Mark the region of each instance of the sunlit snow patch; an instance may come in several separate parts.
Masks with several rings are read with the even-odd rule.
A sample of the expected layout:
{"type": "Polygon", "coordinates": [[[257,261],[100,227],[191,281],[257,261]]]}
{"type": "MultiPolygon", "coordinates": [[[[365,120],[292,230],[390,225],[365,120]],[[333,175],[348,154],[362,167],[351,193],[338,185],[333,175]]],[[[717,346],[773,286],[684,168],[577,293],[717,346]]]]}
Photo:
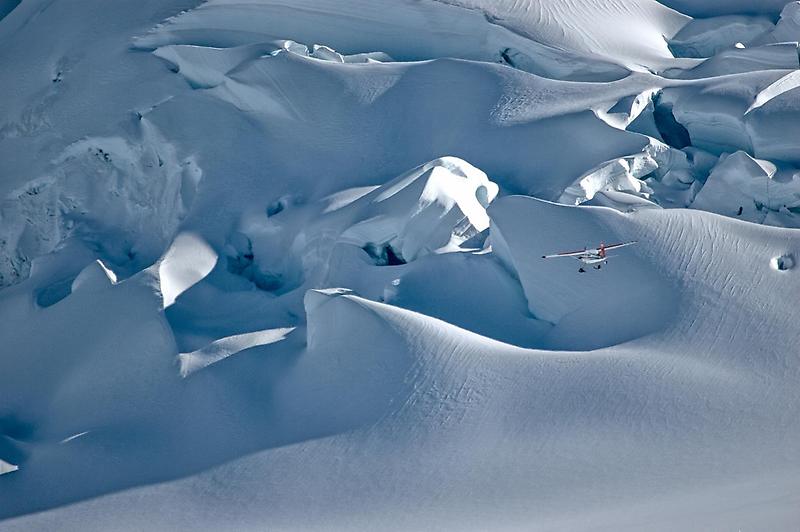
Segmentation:
{"type": "Polygon", "coordinates": [[[19,468],[17,465],[11,464],[0,459],[0,475],[13,472],[18,470],[19,468]]]}
{"type": "Polygon", "coordinates": [[[761,107],[773,99],[787,92],[800,87],[800,71],[794,71],[781,78],[777,81],[771,84],[766,88],[758,93],[750,107],[746,110],[745,115],[761,107]]]}
{"type": "Polygon", "coordinates": [[[656,140],[652,139],[642,152],[603,163],[578,178],[575,183],[566,188],[559,198],[557,202],[570,205],[579,205],[594,199],[597,194],[605,195],[604,201],[610,201],[609,206],[633,207],[656,206],[651,199],[654,191],[645,180],[654,179],[661,182],[676,184],[685,189],[694,181],[686,155],[656,140]],[[633,196],[627,202],[624,198],[625,195],[633,196]]]}
{"type": "Polygon", "coordinates": [[[113,271],[100,260],[96,260],[82,270],[72,282],[71,289],[74,292],[82,288],[92,288],[112,285],[117,283],[117,277],[113,271]]]}
{"type": "Polygon", "coordinates": [[[572,185],[566,189],[559,199],[560,203],[578,205],[594,198],[597,193],[611,191],[622,192],[648,199],[653,192],[640,178],[650,173],[657,168],[656,162],[647,157],[640,158],[632,157],[618,159],[605,164],[581,177],[577,183],[572,185]]]}
{"type": "Polygon", "coordinates": [[[217,340],[202,348],[192,352],[179,354],[180,370],[181,377],[186,377],[195,372],[241,351],[254,347],[272,344],[285,339],[287,335],[293,331],[293,327],[257,331],[230,336],[217,340]]]}
{"type": "MultiPolygon", "coordinates": [[[[571,5],[565,10],[561,2],[551,2],[542,9],[535,3],[533,19],[551,26],[544,32],[532,31],[530,15],[523,17],[508,6],[489,4],[468,9],[448,2],[407,2],[363,0],[348,3],[337,0],[251,0],[232,2],[212,0],[170,19],[134,40],[133,46],[146,51],[172,45],[209,45],[229,48],[290,37],[300,42],[325,44],[312,50],[310,57],[337,62],[366,62],[394,58],[400,61],[415,61],[446,57],[503,63],[540,75],[562,79],[617,80],[628,74],[630,68],[641,70],[643,64],[659,69],[666,61],[673,62],[663,36],[672,36],[688,18],[650,1],[647,9],[627,12],[629,23],[643,29],[636,32],[636,46],[607,42],[611,49],[597,50],[604,40],[603,31],[588,39],[571,39],[561,26],[567,17],[574,23],[579,16],[581,31],[595,34],[598,16],[610,23],[606,9],[586,0],[578,7],[571,5]],[[515,22],[506,26],[507,21],[523,22],[519,28],[515,22]],[[615,57],[624,50],[624,58],[615,57]]],[[[628,32],[618,32],[614,41],[629,39],[628,32]]]]}
{"type": "Polygon", "coordinates": [[[486,208],[497,196],[499,188],[484,172],[457,157],[442,157],[415,168],[380,186],[347,189],[311,204],[294,204],[288,199],[257,213],[245,213],[235,231],[231,234],[227,245],[228,271],[249,279],[260,288],[278,294],[285,293],[308,281],[312,286],[324,286],[333,250],[338,245],[348,245],[363,249],[377,265],[397,265],[411,262],[427,254],[463,251],[476,235],[488,229],[489,223],[486,208]]]}
{"type": "Polygon", "coordinates": [[[217,254],[202,238],[192,233],[183,233],[178,235],[158,265],[158,271],[164,308],[168,307],[173,304],[178,296],[208,275],[215,265],[217,260],[217,254]]]}
{"type": "Polygon", "coordinates": [[[58,249],[73,236],[89,243],[103,257],[116,264],[133,266],[134,270],[152,263],[161,253],[189,208],[202,172],[191,157],[180,159],[174,146],[147,120],[136,121],[141,137],[135,141],[118,136],[104,137],[86,137],[69,145],[52,161],[47,173],[1,199],[3,220],[0,224],[0,287],[16,283],[28,277],[31,261],[58,249]]]}
{"type": "Polygon", "coordinates": [[[452,157],[444,157],[421,166],[403,175],[353,203],[353,207],[366,209],[361,213],[368,218],[353,225],[342,233],[339,241],[363,247],[373,246],[377,248],[388,246],[404,261],[411,261],[421,255],[443,248],[456,247],[476,233],[489,228],[489,220],[485,209],[497,195],[499,188],[480,170],[463,160],[452,157]]]}
{"type": "Polygon", "coordinates": [[[221,84],[227,79],[228,74],[238,69],[241,65],[265,56],[273,56],[284,52],[320,60],[344,63],[392,62],[393,60],[388,54],[381,52],[370,52],[350,55],[342,54],[327,46],[315,44],[309,50],[309,47],[291,40],[276,40],[267,42],[259,42],[233,47],[221,48],[191,44],[171,44],[157,48],[153,54],[170,64],[173,70],[181,75],[195,88],[211,88],[221,84]]]}
{"type": "Polygon", "coordinates": [[[84,431],[72,435],[60,441],[61,444],[65,444],[78,439],[88,434],[89,434],[90,431],[84,431]]]}

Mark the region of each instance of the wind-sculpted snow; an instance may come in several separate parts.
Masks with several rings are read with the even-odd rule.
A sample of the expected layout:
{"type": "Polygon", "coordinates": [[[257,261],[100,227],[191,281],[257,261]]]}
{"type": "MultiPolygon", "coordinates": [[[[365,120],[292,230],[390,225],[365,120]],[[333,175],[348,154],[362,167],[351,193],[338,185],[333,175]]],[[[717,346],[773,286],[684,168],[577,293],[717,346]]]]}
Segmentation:
{"type": "Polygon", "coordinates": [[[139,142],[119,137],[83,139],[68,146],[51,164],[45,176],[32,180],[22,188],[12,191],[2,203],[4,223],[0,229],[0,286],[12,284],[27,277],[33,259],[58,249],[69,239],[77,236],[97,247],[102,256],[116,262],[132,262],[140,268],[157,257],[190,207],[196,187],[202,173],[191,158],[178,160],[174,148],[147,124],[142,124],[139,142]]]}
{"type": "Polygon", "coordinates": [[[670,49],[676,56],[683,57],[709,58],[725,50],[737,47],[741,49],[749,46],[761,36],[774,30],[776,26],[766,17],[729,16],[693,20],[684,26],[669,42],[670,49]]]}
{"type": "Polygon", "coordinates": [[[779,168],[769,161],[757,160],[743,152],[739,151],[721,159],[711,172],[705,185],[692,203],[692,208],[738,217],[752,222],[789,227],[800,227],[800,174],[796,169],[783,167],[779,168]]]}
{"type": "Polygon", "coordinates": [[[158,264],[158,275],[160,288],[165,308],[171,306],[180,295],[207,276],[214,267],[217,261],[217,254],[199,237],[190,233],[183,233],[178,235],[158,264]]]}
{"type": "Polygon", "coordinates": [[[800,30],[800,2],[795,1],[786,3],[781,12],[774,30],[763,37],[762,41],[767,42],[788,42],[797,41],[800,30]]]}
{"type": "Polygon", "coordinates": [[[790,88],[782,94],[765,101],[763,94],[775,90],[775,84],[787,75],[788,71],[766,71],[715,78],[701,81],[699,86],[694,84],[668,88],[663,91],[662,102],[670,105],[676,120],[685,127],[694,146],[719,154],[739,150],[745,151],[759,158],[778,160],[796,164],[800,161],[800,149],[792,140],[798,132],[798,103],[790,88]]]}
{"type": "MultiPolygon", "coordinates": [[[[676,188],[691,187],[695,181],[693,174],[693,167],[684,152],[672,148],[652,138],[650,144],[640,153],[607,162],[581,176],[575,183],[565,189],[557,201],[569,205],[577,205],[591,201],[599,194],[607,196],[616,192],[623,192],[647,200],[655,193],[643,179],[671,185],[676,188]]],[[[649,203],[645,201],[634,201],[633,203],[640,207],[649,203]]],[[[613,196],[620,199],[619,193],[613,196]]]]}
{"type": "Polygon", "coordinates": [[[742,48],[734,47],[723,50],[711,57],[703,60],[695,67],[689,70],[677,69],[670,69],[663,72],[663,76],[681,79],[696,79],[758,71],[777,70],[796,70],[800,65],[797,42],[787,42],[742,48]]]}
{"type": "Polygon", "coordinates": [[[759,92],[756,96],[754,101],[747,110],[745,114],[749,113],[756,109],[760,108],[775,98],[800,87],[800,77],[798,77],[798,71],[794,71],[781,78],[759,92]]]}
{"type": "Polygon", "coordinates": [[[0,2],[0,145],[0,530],[793,530],[800,521],[800,360],[797,355],[800,231],[800,120],[798,101],[800,2],[701,0],[165,0],[0,2]],[[626,242],[591,264],[552,255],[626,242]]]}
{"type": "MultiPolygon", "coordinates": [[[[336,518],[343,528],[354,529],[367,525],[400,530],[469,517],[471,527],[519,528],[532,521],[545,530],[577,526],[670,528],[674,511],[698,526],[746,522],[785,528],[795,518],[795,496],[740,513],[728,497],[716,498],[719,489],[737,501],[769,486],[792,493],[797,483],[786,477],[787,449],[796,449],[797,423],[787,415],[799,400],[793,381],[798,367],[784,336],[774,333],[787,325],[787,303],[768,300],[773,289],[796,289],[797,281],[769,272],[768,253],[785,245],[786,231],[751,228],[741,236],[714,242],[723,231],[740,224],[700,213],[663,216],[649,210],[633,223],[653,239],[645,254],[659,276],[671,271],[683,298],[682,309],[656,340],[586,355],[521,350],[489,340],[426,317],[352,296],[342,289],[307,293],[309,347],[289,375],[274,393],[307,394],[303,380],[333,383],[346,374],[348,386],[313,395],[335,401],[331,410],[357,423],[355,430],[277,450],[265,450],[191,479],[144,488],[15,522],[20,527],[84,519],[100,528],[111,523],[110,514],[136,526],[249,527],[262,524],[323,528],[336,518]],[[361,494],[359,504],[381,511],[341,515],[341,506],[370,478],[382,487],[361,494]],[[482,481],[509,487],[509,493],[472,491],[474,470],[462,467],[465,462],[479,467],[482,481]],[[758,258],[749,265],[733,266],[730,259],[745,241],[758,258]],[[729,297],[737,304],[712,313],[707,298],[693,293],[729,297]],[[718,265],[702,277],[673,269],[682,263],[690,273],[694,262],[718,265]],[[170,510],[133,515],[131,501],[164,510],[169,500],[170,510]],[[745,325],[762,317],[768,325],[763,334],[752,335],[745,325]],[[738,326],[733,342],[713,342],[718,328],[731,331],[738,326]],[[249,511],[225,503],[246,491],[249,511]],[[199,521],[195,509],[212,501],[219,507],[199,521]],[[699,224],[710,229],[694,238],[675,239],[699,224]],[[342,449],[353,449],[359,459],[344,454],[341,462],[331,462],[330,454],[342,449]],[[199,490],[210,482],[223,482],[226,493],[199,490]],[[317,500],[299,518],[292,505],[317,500]],[[643,476],[657,481],[630,486],[631,479],[643,476]],[[776,438],[770,428],[777,423],[788,432],[776,438]],[[692,347],[699,336],[707,349],[698,353],[692,347]],[[686,482],[691,482],[692,504],[685,502],[686,482]],[[514,502],[515,512],[493,509],[514,502]],[[423,503],[433,497],[439,502],[433,507],[423,503]],[[765,395],[763,378],[772,383],[765,395]],[[415,475],[402,474],[410,468],[420,472],[415,475]],[[789,411],[772,408],[777,401],[789,411]],[[539,473],[532,483],[527,471],[539,473]],[[467,495],[475,504],[463,507],[467,495]],[[362,352],[364,341],[373,347],[362,352]]],[[[291,412],[307,423],[314,419],[311,409],[291,412]]]]}
{"type": "Polygon", "coordinates": [[[686,16],[662,6],[654,0],[633,0],[625,2],[595,2],[591,0],[572,0],[568,1],[552,0],[533,1],[505,0],[437,0],[442,2],[480,10],[492,21],[534,40],[559,49],[570,50],[590,57],[620,64],[633,71],[659,70],[671,62],[672,56],[665,42],[690,20],[686,16]]]}
{"type": "Polygon", "coordinates": [[[705,0],[701,1],[693,0],[658,0],[661,4],[677,10],[688,15],[700,18],[741,14],[777,17],[785,5],[790,2],[786,0],[765,0],[755,3],[748,0],[705,0]]]}
{"type": "Polygon", "coordinates": [[[534,73],[566,79],[610,79],[624,76],[626,71],[661,70],[668,65],[689,63],[674,61],[665,41],[691,19],[650,0],[631,0],[625,3],[599,3],[586,0],[532,2],[469,0],[452,1],[446,0],[379,2],[359,0],[343,3],[330,0],[304,0],[300,2],[283,0],[251,0],[245,1],[211,0],[200,7],[178,16],[136,41],[137,47],[152,48],[166,44],[193,44],[225,47],[278,38],[289,38],[302,42],[321,42],[350,54],[382,50],[396,59],[406,60],[448,56],[505,62],[534,73]]]}
{"type": "Polygon", "coordinates": [[[497,194],[498,188],[483,172],[456,158],[448,157],[433,161],[410,171],[381,186],[336,194],[311,205],[289,205],[248,214],[242,217],[227,246],[230,251],[227,267],[230,272],[247,278],[264,290],[281,293],[295,289],[305,282],[320,283],[330,272],[331,255],[336,246],[351,246],[361,251],[363,257],[379,265],[403,264],[428,254],[460,251],[462,245],[489,227],[489,219],[485,209],[497,194]]]}
{"type": "Polygon", "coordinates": [[[181,376],[186,377],[210,365],[218,362],[236,353],[258,346],[268,345],[284,340],[287,334],[294,330],[293,328],[284,328],[241,334],[219,339],[201,349],[188,353],[181,353],[179,356],[181,376]]]}
{"type": "MultiPolygon", "coordinates": [[[[628,69],[600,56],[589,43],[572,41],[556,21],[563,13],[552,12],[552,6],[541,14],[539,20],[519,27],[502,22],[506,16],[512,16],[518,8],[510,5],[465,6],[432,0],[421,3],[408,0],[372,2],[360,0],[343,3],[330,0],[304,0],[300,2],[282,0],[212,1],[182,14],[135,40],[135,46],[145,49],[177,44],[228,47],[286,38],[305,43],[323,43],[347,54],[383,52],[398,60],[419,60],[440,57],[454,57],[507,63],[537,74],[567,79],[619,79],[627,73],[628,69]],[[541,36],[528,30],[546,30],[541,36]]],[[[662,29],[653,29],[651,36],[674,32],[685,19],[673,13],[662,29]]],[[[661,52],[641,55],[653,60],[671,57],[660,39],[661,52]]],[[[612,38],[610,32],[600,38],[612,38]]]]}
{"type": "Polygon", "coordinates": [[[571,250],[594,246],[605,239],[609,243],[643,239],[635,225],[625,227],[625,216],[608,209],[573,209],[523,197],[508,197],[500,200],[491,207],[492,227],[491,238],[495,252],[520,281],[532,314],[555,325],[545,342],[556,349],[593,349],[625,341],[656,331],[668,325],[677,312],[678,304],[674,288],[653,266],[638,258],[636,252],[627,252],[615,267],[602,272],[602,278],[592,275],[576,275],[577,266],[542,260],[542,255],[559,251],[560,246],[571,250]],[[655,308],[652,301],[660,301],[655,308]]]}

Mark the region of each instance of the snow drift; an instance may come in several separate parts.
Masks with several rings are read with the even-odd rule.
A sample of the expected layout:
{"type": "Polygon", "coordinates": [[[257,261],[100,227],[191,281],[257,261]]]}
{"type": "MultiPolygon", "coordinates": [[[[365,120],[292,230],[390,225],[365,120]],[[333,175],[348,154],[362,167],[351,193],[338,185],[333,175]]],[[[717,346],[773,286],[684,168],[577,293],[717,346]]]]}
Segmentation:
{"type": "Polygon", "coordinates": [[[0,524],[3,530],[279,529],[292,530],[688,530],[745,529],[792,530],[800,518],[800,441],[796,293],[800,293],[800,157],[798,103],[799,2],[521,0],[246,0],[103,2],[0,1],[0,69],[13,83],[0,84],[0,524]],[[620,242],[638,242],[610,253],[598,271],[566,258],[543,260],[542,255],[620,242]]]}

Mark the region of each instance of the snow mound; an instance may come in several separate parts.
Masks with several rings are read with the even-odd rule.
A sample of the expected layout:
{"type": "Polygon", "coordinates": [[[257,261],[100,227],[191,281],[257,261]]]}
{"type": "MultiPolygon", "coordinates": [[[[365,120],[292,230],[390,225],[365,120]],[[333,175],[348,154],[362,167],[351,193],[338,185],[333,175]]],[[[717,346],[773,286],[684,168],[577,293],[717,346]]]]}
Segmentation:
{"type": "Polygon", "coordinates": [[[2,202],[4,222],[0,228],[0,286],[14,284],[28,276],[32,260],[60,248],[71,238],[77,238],[96,248],[100,257],[112,264],[119,264],[124,271],[136,271],[148,265],[160,255],[190,206],[201,172],[191,158],[179,159],[173,146],[165,141],[155,128],[145,122],[139,122],[141,138],[137,141],[116,137],[84,139],[71,144],[53,161],[47,176],[33,180],[23,188],[14,191],[2,202]]]}
{"type": "Polygon", "coordinates": [[[568,50],[590,57],[620,64],[633,71],[660,70],[666,64],[672,63],[672,56],[664,41],[672,36],[691,19],[652,0],[635,0],[624,2],[596,2],[589,0],[574,0],[567,2],[556,0],[533,1],[529,0],[462,0],[454,3],[483,12],[488,19],[536,41],[557,49],[568,50]]]}
{"type": "Polygon", "coordinates": [[[707,58],[715,55],[724,50],[733,48],[738,44],[746,46],[763,34],[774,29],[775,25],[767,17],[750,17],[729,15],[720,17],[693,20],[683,27],[669,42],[669,47],[676,56],[684,57],[707,58]]]}
{"type": "MultiPolygon", "coordinates": [[[[572,205],[578,205],[593,199],[597,193],[611,193],[619,199],[619,192],[629,194],[648,201],[654,193],[645,180],[656,179],[664,183],[679,183],[690,186],[694,180],[690,171],[690,165],[685,154],[653,139],[640,153],[605,163],[581,176],[574,184],[566,188],[557,202],[572,205]]],[[[634,203],[648,203],[638,201],[634,203]]]]}
{"type": "Polygon", "coordinates": [[[376,264],[393,265],[411,262],[427,254],[459,251],[466,241],[488,228],[489,222],[485,209],[498,193],[498,187],[483,172],[466,162],[455,157],[444,157],[422,165],[378,187],[342,192],[307,205],[290,205],[288,200],[275,207],[243,216],[236,231],[229,237],[228,269],[251,280],[263,289],[282,294],[307,282],[317,288],[329,271],[331,254],[337,245],[349,245],[363,250],[376,264]]]}
{"type": "Polygon", "coordinates": [[[561,196],[558,201],[565,204],[578,205],[594,198],[597,193],[611,191],[628,193],[646,199],[652,194],[652,190],[639,178],[649,174],[658,167],[656,162],[648,157],[639,158],[634,156],[630,158],[620,158],[597,169],[580,178],[577,183],[567,188],[561,196]]]}
{"type": "Polygon", "coordinates": [[[779,19],[774,30],[762,36],[758,41],[762,43],[769,42],[775,43],[782,42],[796,42],[800,40],[800,2],[794,1],[787,2],[781,11],[779,19]]]}
{"type": "MultiPolygon", "coordinates": [[[[673,148],[654,138],[650,138],[650,142],[641,152],[604,163],[586,173],[565,189],[558,199],[559,203],[570,205],[582,204],[612,207],[625,212],[644,207],[682,208],[691,204],[717,160],[715,156],[701,150],[687,146],[680,150],[673,148]]],[[[659,125],[653,121],[653,101],[648,110],[652,129],[657,130],[659,125]]],[[[644,125],[640,122],[634,121],[631,126],[640,129],[644,125]]],[[[637,119],[643,119],[644,112],[637,119]]]]}
{"type": "Polygon", "coordinates": [[[305,45],[289,40],[280,40],[266,43],[260,42],[245,45],[222,48],[194,45],[173,45],[161,46],[153,51],[154,55],[166,61],[195,88],[202,89],[212,88],[224,82],[231,73],[243,64],[265,56],[285,52],[292,53],[300,56],[339,63],[349,63],[392,62],[393,58],[382,52],[372,52],[350,55],[343,55],[328,47],[315,44],[311,50],[305,45]]]}
{"type": "MultiPolygon", "coordinates": [[[[442,249],[456,249],[469,238],[489,227],[489,219],[485,210],[498,193],[498,186],[489,180],[483,172],[462,160],[450,156],[430,162],[399,177],[353,203],[350,209],[361,211],[359,217],[365,219],[351,226],[341,234],[338,241],[364,248],[392,249],[398,259],[408,263],[422,255],[442,249]]],[[[378,253],[384,257],[385,250],[378,253]]]]}
{"type": "Polygon", "coordinates": [[[165,254],[158,263],[158,275],[164,308],[171,306],[181,294],[208,275],[217,262],[217,253],[198,235],[191,233],[181,233],[175,239],[165,254]]]}
{"type": "Polygon", "coordinates": [[[135,41],[137,48],[148,49],[177,44],[229,47],[279,39],[289,39],[305,43],[319,43],[350,55],[380,50],[401,61],[448,57],[501,62],[538,74],[561,79],[620,79],[629,70],[661,69],[675,64],[663,38],[672,36],[690,19],[663,7],[653,0],[638,0],[630,5],[605,6],[584,0],[567,4],[560,2],[488,2],[481,0],[465,2],[369,2],[358,0],[344,3],[327,0],[320,1],[250,0],[243,2],[213,0],[171,19],[135,41]],[[303,11],[304,17],[298,17],[292,9],[303,11]],[[582,32],[567,31],[577,25],[582,32]],[[619,31],[624,26],[638,31],[619,31]]]}
{"type": "Polygon", "coordinates": [[[0,71],[13,81],[0,86],[0,528],[11,530],[294,530],[506,530],[795,529],[800,505],[800,405],[797,318],[800,195],[799,2],[723,0],[118,0],[112,9],[101,0],[0,0],[0,71]],[[632,240],[636,244],[612,251],[596,269],[570,258],[541,259],[545,255],[632,240]]]}
{"type": "Polygon", "coordinates": [[[691,207],[759,223],[797,227],[800,220],[793,211],[800,210],[800,171],[791,167],[779,169],[774,163],[753,158],[744,152],[739,151],[722,157],[709,176],[707,181],[696,197],[691,207]]]}
{"type": "Polygon", "coordinates": [[[92,290],[101,289],[117,283],[117,276],[109,267],[100,260],[96,260],[81,271],[71,284],[71,291],[82,290],[92,290]]]}
{"type": "Polygon", "coordinates": [[[264,55],[280,49],[292,49],[293,43],[286,42],[282,43],[258,43],[228,48],[217,48],[204,46],[186,45],[172,45],[160,47],[153,51],[154,55],[166,61],[195,88],[210,88],[220,84],[226,79],[226,74],[233,70],[246,61],[256,59],[264,55]]]}
{"type": "Polygon", "coordinates": [[[800,106],[790,90],[775,97],[747,113],[760,93],[787,75],[786,71],[765,70],[757,72],[737,74],[701,80],[677,87],[666,87],[661,94],[660,101],[662,105],[671,109],[675,119],[688,133],[692,146],[717,154],[740,150],[762,159],[785,161],[792,164],[800,163],[800,148],[789,139],[800,133],[800,106]]]}
{"type": "Polygon", "coordinates": [[[682,69],[670,69],[663,72],[664,77],[680,79],[698,79],[750,72],[774,70],[792,70],[800,68],[798,49],[798,44],[794,42],[763,45],[745,48],[733,48],[724,50],[705,60],[697,66],[688,70],[682,69]]]}
{"type": "Polygon", "coordinates": [[[551,347],[557,349],[594,349],[637,338],[661,329],[674,318],[677,307],[677,300],[669,282],[633,247],[612,254],[611,265],[598,271],[590,270],[585,274],[578,273],[579,264],[570,258],[542,260],[543,255],[625,241],[643,239],[639,228],[629,220],[635,215],[624,215],[610,209],[561,206],[521,196],[499,198],[488,210],[492,220],[491,239],[493,250],[520,281],[532,315],[556,325],[550,336],[551,347]],[[660,304],[654,308],[653,301],[660,304]]]}

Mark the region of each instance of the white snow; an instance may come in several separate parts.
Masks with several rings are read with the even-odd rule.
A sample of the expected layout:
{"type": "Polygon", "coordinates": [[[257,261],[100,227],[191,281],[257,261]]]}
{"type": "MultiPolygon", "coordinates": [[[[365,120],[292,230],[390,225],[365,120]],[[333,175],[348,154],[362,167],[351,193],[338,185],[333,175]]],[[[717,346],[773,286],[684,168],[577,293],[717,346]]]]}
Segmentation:
{"type": "Polygon", "coordinates": [[[189,353],[180,353],[179,358],[181,376],[186,377],[195,372],[241,351],[257,346],[268,345],[282,340],[295,328],[282,328],[272,330],[258,331],[236,335],[216,340],[207,346],[189,353]]]}
{"type": "Polygon", "coordinates": [[[800,236],[800,2],[718,0],[146,0],[0,1],[0,161],[0,530],[795,530],[800,520],[800,359],[797,355],[800,236]],[[594,268],[570,258],[542,259],[546,255],[631,241],[594,268]]]}
{"type": "MultiPolygon", "coordinates": [[[[403,260],[410,261],[425,253],[433,252],[440,248],[457,247],[474,234],[489,229],[489,218],[485,210],[498,193],[498,186],[489,180],[483,172],[464,161],[451,157],[447,157],[426,164],[390,182],[371,193],[353,202],[347,209],[365,211],[358,218],[366,218],[345,229],[338,241],[362,247],[370,245],[391,245],[403,260]]],[[[331,225],[323,222],[325,229],[329,230],[331,225]]],[[[354,221],[352,213],[349,218],[354,221]]]]}
{"type": "Polygon", "coordinates": [[[766,17],[758,17],[734,15],[696,19],[685,25],[669,42],[671,51],[681,57],[689,57],[706,58],[711,57],[727,49],[735,48],[745,48],[764,34],[773,30],[776,26],[766,17]]]}
{"type": "Polygon", "coordinates": [[[213,268],[217,261],[217,253],[201,237],[192,233],[181,233],[176,238],[158,264],[158,274],[163,302],[165,308],[173,304],[180,295],[192,286],[203,279],[213,268]]]}
{"type": "Polygon", "coordinates": [[[740,150],[735,153],[722,157],[719,163],[712,170],[705,185],[692,203],[692,208],[739,217],[753,222],[792,227],[798,227],[800,220],[791,210],[800,207],[800,172],[796,169],[784,167],[780,169],[774,164],[768,161],[755,159],[740,150]]]}
{"type": "Polygon", "coordinates": [[[779,96],[800,86],[800,78],[797,71],[788,74],[761,91],[756,95],[755,100],[744,114],[750,113],[750,112],[763,106],[771,100],[779,96]]]}

